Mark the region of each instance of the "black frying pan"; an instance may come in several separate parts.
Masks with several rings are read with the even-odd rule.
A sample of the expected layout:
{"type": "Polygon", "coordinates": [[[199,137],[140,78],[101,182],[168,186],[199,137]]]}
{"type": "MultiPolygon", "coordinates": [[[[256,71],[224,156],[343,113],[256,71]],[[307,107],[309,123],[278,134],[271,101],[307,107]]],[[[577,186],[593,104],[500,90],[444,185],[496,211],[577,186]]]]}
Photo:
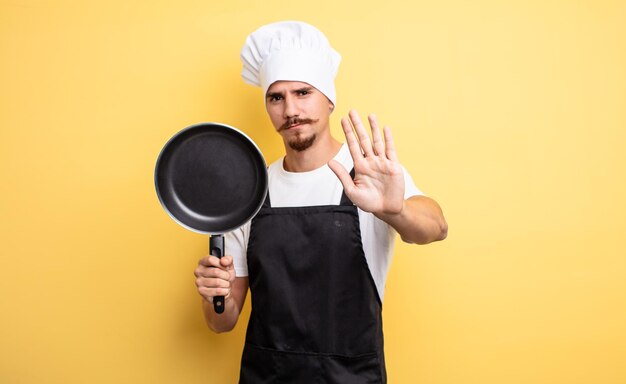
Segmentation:
{"type": "MultiPolygon", "coordinates": [[[[220,123],[201,123],[186,128],[177,133],[165,144],[158,157],[155,172],[155,184],[158,197],[164,209],[177,223],[193,231],[211,235],[209,247],[211,254],[221,258],[224,251],[224,240],[222,234],[238,228],[254,217],[262,205],[266,197],[268,180],[266,164],[260,150],[250,138],[235,128],[220,123]]],[[[214,297],[214,308],[217,313],[222,313],[224,309],[224,297],[214,297]]]]}

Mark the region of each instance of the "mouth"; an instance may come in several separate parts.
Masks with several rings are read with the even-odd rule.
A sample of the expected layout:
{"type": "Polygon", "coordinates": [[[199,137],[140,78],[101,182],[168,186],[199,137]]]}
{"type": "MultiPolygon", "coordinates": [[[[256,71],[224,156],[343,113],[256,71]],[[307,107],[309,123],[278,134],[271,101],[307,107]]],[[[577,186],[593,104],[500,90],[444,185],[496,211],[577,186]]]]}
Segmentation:
{"type": "Polygon", "coordinates": [[[286,127],[285,129],[288,130],[299,127],[303,125],[303,123],[296,123],[298,124],[293,124],[286,127]]]}

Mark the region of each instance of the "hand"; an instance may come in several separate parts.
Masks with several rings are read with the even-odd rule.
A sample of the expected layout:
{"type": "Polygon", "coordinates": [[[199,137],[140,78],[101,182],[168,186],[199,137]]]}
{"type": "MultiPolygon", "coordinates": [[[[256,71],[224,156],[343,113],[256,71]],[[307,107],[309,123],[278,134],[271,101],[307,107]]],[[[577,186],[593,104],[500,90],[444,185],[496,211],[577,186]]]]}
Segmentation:
{"type": "Polygon", "coordinates": [[[233,264],[233,260],[232,256],[225,256],[221,258],[209,255],[199,260],[198,265],[194,272],[196,279],[196,284],[199,294],[208,302],[213,303],[213,297],[218,296],[224,296],[226,301],[230,297],[232,285],[235,280],[236,276],[233,264]]]}
{"type": "Polygon", "coordinates": [[[396,154],[390,128],[386,126],[383,128],[384,142],[375,115],[368,115],[372,138],[370,138],[356,111],[350,110],[349,119],[344,117],[341,122],[349,149],[354,162],[355,177],[354,181],[346,170],[338,161],[332,160],[328,165],[340,180],[348,197],[357,206],[364,211],[373,213],[377,215],[394,215],[402,212],[404,201],[404,178],[403,171],[396,154]]]}

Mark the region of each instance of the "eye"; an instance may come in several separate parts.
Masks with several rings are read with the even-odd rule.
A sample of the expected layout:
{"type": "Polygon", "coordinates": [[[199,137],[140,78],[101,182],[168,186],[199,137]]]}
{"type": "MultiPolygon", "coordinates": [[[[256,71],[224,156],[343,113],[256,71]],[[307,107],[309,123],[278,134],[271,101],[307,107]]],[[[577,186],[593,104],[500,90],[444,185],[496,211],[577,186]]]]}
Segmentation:
{"type": "Polygon", "coordinates": [[[272,103],[282,100],[284,98],[281,95],[277,94],[272,94],[268,96],[268,100],[271,104],[272,103]]]}
{"type": "Polygon", "coordinates": [[[304,96],[309,94],[310,92],[311,91],[304,89],[306,90],[300,90],[296,93],[300,96],[304,96]]]}

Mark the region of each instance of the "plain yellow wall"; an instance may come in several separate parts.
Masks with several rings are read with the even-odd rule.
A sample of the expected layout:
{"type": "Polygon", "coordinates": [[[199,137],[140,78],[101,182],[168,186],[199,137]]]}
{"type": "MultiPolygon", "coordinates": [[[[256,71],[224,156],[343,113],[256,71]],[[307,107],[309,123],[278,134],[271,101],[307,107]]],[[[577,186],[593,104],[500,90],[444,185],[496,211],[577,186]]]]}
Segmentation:
{"type": "Polygon", "coordinates": [[[242,128],[258,143],[269,162],[281,155],[282,146],[266,117],[260,91],[241,82],[238,53],[247,34],[264,23],[285,19],[303,19],[321,28],[344,58],[337,81],[339,101],[331,123],[339,136],[339,119],[351,108],[374,113],[393,128],[402,163],[410,170],[418,186],[442,204],[451,228],[447,241],[427,246],[398,245],[387,286],[384,317],[390,383],[458,384],[517,383],[626,383],[626,45],[626,4],[622,1],[363,1],[157,1],[1,0],[0,15],[0,383],[231,383],[236,380],[246,321],[242,320],[233,333],[215,336],[204,327],[192,273],[198,258],[207,252],[207,237],[180,228],[162,211],[153,189],[154,160],[167,139],[183,127],[202,121],[218,121],[242,128]]]}

